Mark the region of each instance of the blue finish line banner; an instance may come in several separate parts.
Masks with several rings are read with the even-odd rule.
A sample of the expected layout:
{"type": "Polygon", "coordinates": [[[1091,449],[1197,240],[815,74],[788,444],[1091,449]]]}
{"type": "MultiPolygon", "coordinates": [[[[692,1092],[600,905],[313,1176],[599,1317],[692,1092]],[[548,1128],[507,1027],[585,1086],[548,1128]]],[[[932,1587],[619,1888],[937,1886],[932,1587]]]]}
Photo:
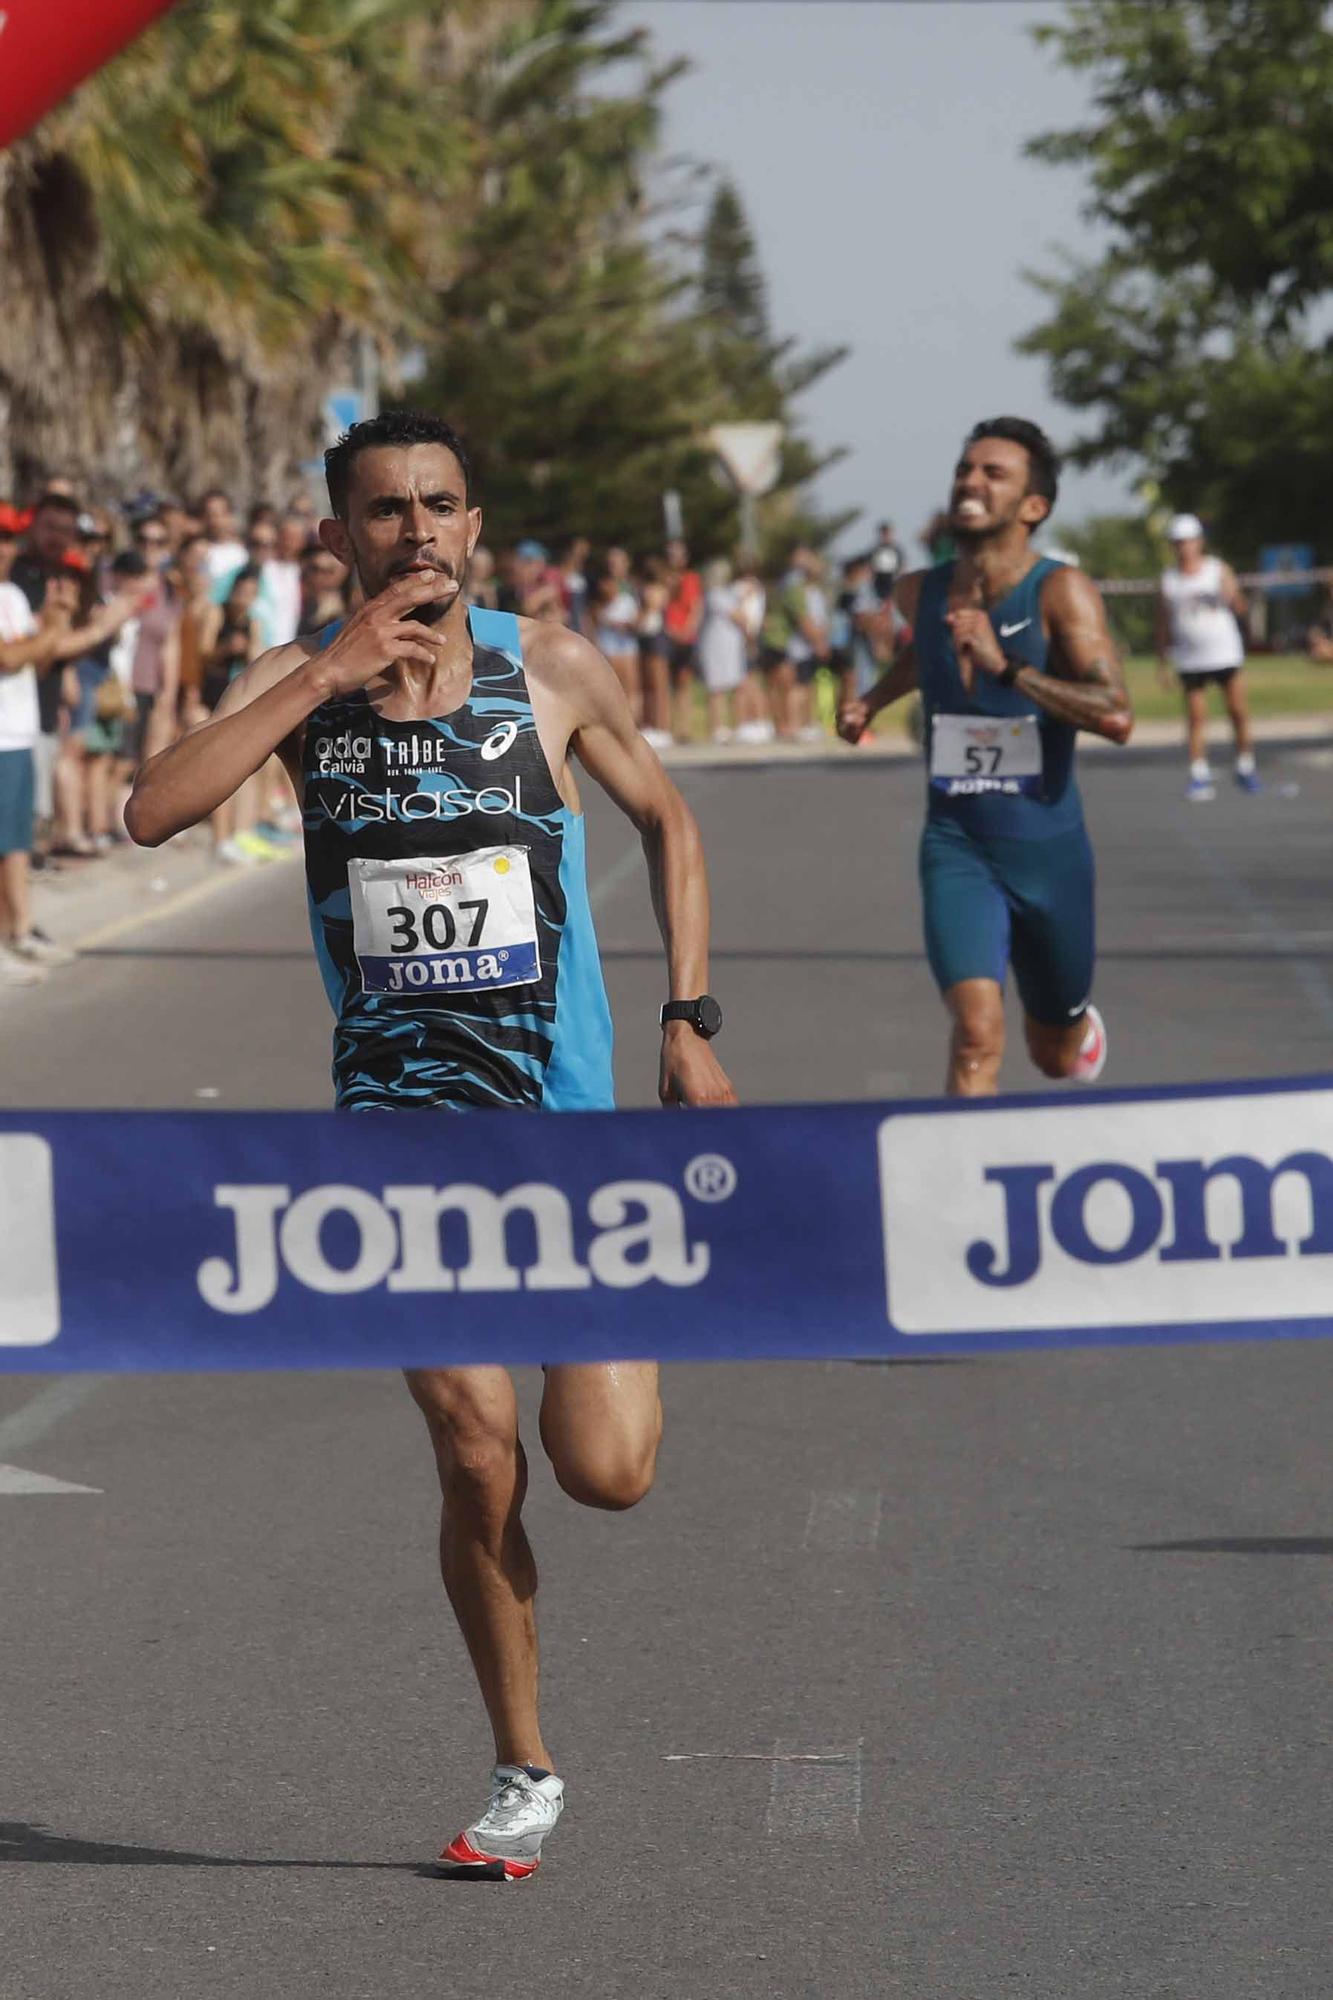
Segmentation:
{"type": "Polygon", "coordinates": [[[1071,1097],[602,1114],[69,1113],[0,1115],[0,1371],[210,1370],[572,1361],[640,1357],[667,1360],[883,1356],[1333,1333],[1333,1078],[1191,1090],[1106,1092],[1071,1097]]]}

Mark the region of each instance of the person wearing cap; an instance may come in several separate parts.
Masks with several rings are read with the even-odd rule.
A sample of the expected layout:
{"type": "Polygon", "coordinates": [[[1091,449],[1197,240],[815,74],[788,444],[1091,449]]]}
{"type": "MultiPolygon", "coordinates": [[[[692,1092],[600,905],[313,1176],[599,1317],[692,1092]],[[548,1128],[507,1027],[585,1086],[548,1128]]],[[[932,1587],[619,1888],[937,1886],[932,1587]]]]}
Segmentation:
{"type": "Polygon", "coordinates": [[[1209,802],[1216,794],[1206,746],[1207,688],[1214,684],[1221,690],[1235,741],[1234,779],[1241,790],[1253,794],[1261,789],[1256,768],[1243,672],[1244,646],[1241,622],[1247,607],[1233,569],[1218,557],[1206,554],[1204,528],[1196,515],[1181,512],[1172,518],[1167,529],[1176,563],[1162,574],[1157,616],[1156,641],[1159,675],[1165,686],[1170,684],[1168,661],[1173,666],[1184,696],[1188,736],[1189,773],[1186,796],[1193,803],[1209,802]]]}

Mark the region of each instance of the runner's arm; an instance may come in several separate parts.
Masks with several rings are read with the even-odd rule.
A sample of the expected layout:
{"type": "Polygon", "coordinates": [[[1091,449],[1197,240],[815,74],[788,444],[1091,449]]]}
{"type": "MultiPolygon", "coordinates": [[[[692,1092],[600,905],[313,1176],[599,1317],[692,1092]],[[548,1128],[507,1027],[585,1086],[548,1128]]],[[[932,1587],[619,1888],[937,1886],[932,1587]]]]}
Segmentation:
{"type": "MultiPolygon", "coordinates": [[[[627,701],[613,669],[590,643],[568,631],[552,627],[540,655],[553,689],[576,717],[569,744],[583,766],[638,830],[643,842],[653,906],[667,952],[670,1000],[694,1000],[708,991],[709,895],[702,843],[694,816],[635,725],[627,701]]],[[[689,1023],[671,1022],[664,1029],[659,1087],[662,1101],[712,1106],[735,1103],[735,1091],[708,1044],[689,1023]]]]}
{"type": "MultiPolygon", "coordinates": [[[[1042,591],[1042,610],[1051,643],[1052,671],[1045,672],[1024,663],[1008,683],[1045,713],[1062,722],[1123,745],[1133,730],[1132,708],[1100,594],[1088,576],[1071,567],[1053,572],[1042,591]]],[[[962,665],[996,678],[1009,674],[1012,663],[1006,658],[987,611],[971,606],[951,611],[946,620],[962,665]]]]}
{"type": "Polygon", "coordinates": [[[268,652],[239,672],[210,719],[149,760],[138,773],[124,814],[126,828],[137,844],[154,848],[182,830],[200,822],[232,796],[293,736],[326,696],[315,656],[307,656],[301,648],[284,646],[268,652]]]}
{"type": "Polygon", "coordinates": [[[1222,590],[1225,602],[1239,623],[1243,622],[1247,609],[1246,599],[1233,569],[1229,564],[1223,563],[1221,567],[1222,590]]]}
{"type": "Polygon", "coordinates": [[[401,577],[356,611],[326,649],[310,654],[300,642],[271,650],[241,669],[224,694],[212,718],[157,755],[141,768],[125,810],[125,825],[136,843],[153,847],[208,816],[276,753],[281,754],[296,785],[300,777],[294,745],[305,720],[325,701],[376,681],[394,660],[434,665],[442,640],[428,627],[410,620],[410,611],[425,603],[450,601],[458,595],[458,582],[440,575],[401,577]]]}
{"type": "MultiPolygon", "coordinates": [[[[883,709],[917,689],[918,673],[914,640],[910,640],[898,653],[865,697],[842,703],[838,712],[838,732],[848,742],[856,743],[875,716],[883,709]]],[[[904,578],[899,586],[898,604],[900,612],[909,628],[914,625],[922,572],[915,572],[904,578]]]]}

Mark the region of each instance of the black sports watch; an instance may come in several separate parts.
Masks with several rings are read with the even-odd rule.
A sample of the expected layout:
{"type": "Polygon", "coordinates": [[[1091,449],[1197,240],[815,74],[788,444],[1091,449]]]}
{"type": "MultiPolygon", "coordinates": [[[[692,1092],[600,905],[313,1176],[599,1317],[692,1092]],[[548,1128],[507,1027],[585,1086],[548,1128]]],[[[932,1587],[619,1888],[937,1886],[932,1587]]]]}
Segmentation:
{"type": "Polygon", "coordinates": [[[705,994],[691,1001],[671,1001],[663,1004],[660,1013],[660,1024],[664,1027],[671,1021],[680,1020],[688,1022],[700,1036],[709,1040],[718,1033],[723,1023],[722,1008],[713,996],[705,994]]]}
{"type": "Polygon", "coordinates": [[[1019,673],[1027,663],[1005,655],[1006,663],[1004,669],[994,677],[997,685],[1004,688],[1012,688],[1019,673]]]}

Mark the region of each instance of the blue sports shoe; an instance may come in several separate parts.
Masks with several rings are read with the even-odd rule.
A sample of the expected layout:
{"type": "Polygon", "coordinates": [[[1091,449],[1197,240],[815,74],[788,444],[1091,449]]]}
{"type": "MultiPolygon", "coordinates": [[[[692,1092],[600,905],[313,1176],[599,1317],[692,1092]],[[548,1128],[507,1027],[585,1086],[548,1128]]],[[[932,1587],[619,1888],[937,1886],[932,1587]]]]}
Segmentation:
{"type": "Polygon", "coordinates": [[[1260,793],[1264,788],[1255,770],[1242,771],[1237,769],[1234,774],[1237,786],[1243,791],[1252,795],[1260,793]]]}
{"type": "Polygon", "coordinates": [[[1211,778],[1190,777],[1185,796],[1190,803],[1199,803],[1212,801],[1217,794],[1211,778]]]}

